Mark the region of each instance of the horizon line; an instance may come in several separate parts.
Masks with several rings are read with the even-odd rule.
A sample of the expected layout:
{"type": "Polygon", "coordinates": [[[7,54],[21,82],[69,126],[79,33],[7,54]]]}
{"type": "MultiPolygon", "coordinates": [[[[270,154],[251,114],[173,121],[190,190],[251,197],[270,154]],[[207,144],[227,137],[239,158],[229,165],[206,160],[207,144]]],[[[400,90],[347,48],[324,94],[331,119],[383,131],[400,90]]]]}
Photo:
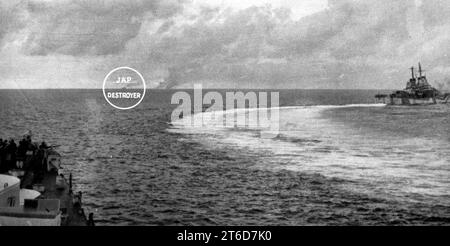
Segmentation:
{"type": "MultiPolygon", "coordinates": [[[[202,88],[202,90],[398,90],[398,88],[230,88],[232,87],[228,88],[219,87],[221,88],[212,87],[210,88],[202,88]]],[[[0,90],[102,90],[102,88],[82,88],[69,87],[65,88],[0,88],[0,90]]],[[[192,90],[195,88],[147,88],[146,91],[151,90],[192,90]]]]}

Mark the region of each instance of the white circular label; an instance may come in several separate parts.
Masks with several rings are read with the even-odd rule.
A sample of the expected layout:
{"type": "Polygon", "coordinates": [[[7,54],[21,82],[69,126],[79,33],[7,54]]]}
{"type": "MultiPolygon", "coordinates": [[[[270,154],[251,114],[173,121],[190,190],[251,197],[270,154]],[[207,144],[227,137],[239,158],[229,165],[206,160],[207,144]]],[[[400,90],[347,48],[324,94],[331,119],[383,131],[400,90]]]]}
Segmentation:
{"type": "Polygon", "coordinates": [[[142,101],[145,95],[146,90],[146,86],[145,81],[142,75],[136,70],[132,68],[128,67],[118,67],[109,72],[104,79],[103,84],[103,93],[106,100],[110,105],[117,109],[124,110],[131,109],[139,105],[142,101]]]}

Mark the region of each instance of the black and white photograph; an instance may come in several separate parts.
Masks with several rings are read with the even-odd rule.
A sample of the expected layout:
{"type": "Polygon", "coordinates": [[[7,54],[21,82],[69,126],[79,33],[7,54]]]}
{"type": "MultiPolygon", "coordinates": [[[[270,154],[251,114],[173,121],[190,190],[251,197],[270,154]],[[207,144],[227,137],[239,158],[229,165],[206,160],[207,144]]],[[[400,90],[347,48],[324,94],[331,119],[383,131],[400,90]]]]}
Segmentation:
{"type": "Polygon", "coordinates": [[[268,227],[297,227],[450,226],[450,1],[446,0],[0,0],[0,226],[83,226],[108,227],[117,226],[176,227],[171,240],[211,242],[223,240],[269,241],[278,235],[268,227]],[[246,227],[242,231],[227,230],[214,234],[189,231],[213,226],[246,227]]]}

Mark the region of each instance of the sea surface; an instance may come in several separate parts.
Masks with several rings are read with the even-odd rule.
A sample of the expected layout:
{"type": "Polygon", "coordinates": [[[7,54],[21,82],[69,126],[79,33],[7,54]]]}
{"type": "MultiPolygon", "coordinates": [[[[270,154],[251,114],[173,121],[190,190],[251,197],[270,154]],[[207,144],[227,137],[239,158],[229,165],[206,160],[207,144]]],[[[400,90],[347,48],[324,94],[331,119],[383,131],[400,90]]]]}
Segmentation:
{"type": "Polygon", "coordinates": [[[171,122],[171,114],[176,105],[170,103],[175,90],[149,90],[143,102],[136,108],[123,111],[115,109],[105,101],[101,90],[0,90],[0,138],[14,137],[18,139],[30,129],[36,141],[44,140],[55,147],[63,156],[64,174],[73,173],[75,189],[83,192],[84,206],[87,211],[95,213],[95,220],[101,225],[450,225],[450,105],[394,107],[374,103],[373,96],[379,91],[345,90],[280,90],[279,133],[272,138],[262,137],[261,130],[252,126],[228,128],[211,125],[204,127],[194,127],[181,121],[171,122]]]}

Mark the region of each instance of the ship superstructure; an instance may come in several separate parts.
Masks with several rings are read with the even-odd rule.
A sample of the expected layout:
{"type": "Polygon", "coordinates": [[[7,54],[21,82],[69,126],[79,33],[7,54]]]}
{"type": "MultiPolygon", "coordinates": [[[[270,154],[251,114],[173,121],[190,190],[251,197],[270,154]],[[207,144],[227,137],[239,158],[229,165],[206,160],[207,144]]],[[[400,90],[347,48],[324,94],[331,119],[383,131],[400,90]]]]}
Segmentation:
{"type": "Polygon", "coordinates": [[[89,218],[86,216],[82,207],[82,192],[74,193],[72,189],[72,176],[70,173],[68,181],[60,172],[61,168],[61,155],[55,151],[53,147],[48,147],[44,142],[38,147],[37,143],[31,142],[31,136],[27,136],[27,140],[24,139],[18,150],[14,149],[15,144],[12,139],[6,146],[5,143],[0,144],[0,226],[73,226],[94,225],[93,214],[89,214],[89,218]]]}

